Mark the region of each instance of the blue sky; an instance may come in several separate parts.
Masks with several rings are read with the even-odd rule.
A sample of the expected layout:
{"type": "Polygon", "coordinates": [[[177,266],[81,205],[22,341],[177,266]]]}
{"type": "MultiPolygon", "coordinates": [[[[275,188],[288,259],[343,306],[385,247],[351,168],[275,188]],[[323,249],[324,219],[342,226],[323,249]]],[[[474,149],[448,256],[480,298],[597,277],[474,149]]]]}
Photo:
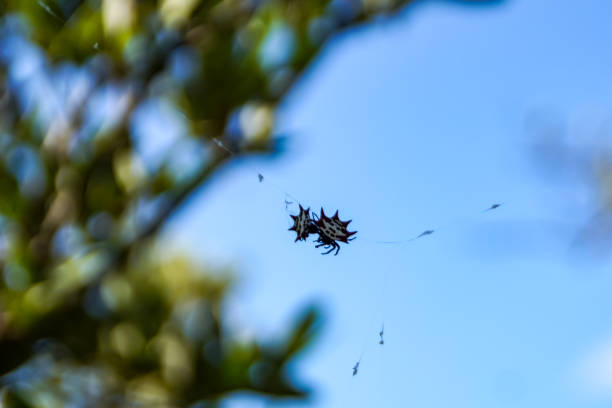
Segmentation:
{"type": "MultiPolygon", "coordinates": [[[[233,265],[241,278],[228,312],[246,338],[254,333],[270,338],[285,331],[288,323],[301,307],[314,301],[325,307],[326,319],[322,336],[297,363],[294,375],[316,388],[312,407],[417,407],[421,408],[506,407],[603,407],[612,404],[612,275],[605,260],[597,262],[576,259],[571,248],[578,234],[595,212],[593,180],[564,170],[558,177],[545,177],[530,154],[531,134],[525,130],[525,120],[534,109],[552,112],[567,124],[566,142],[575,147],[593,148],[588,126],[609,121],[612,104],[610,1],[513,0],[500,7],[472,8],[445,2],[419,2],[391,22],[370,24],[334,39],[286,100],[277,118],[279,131],[291,132],[288,152],[278,160],[250,159],[229,164],[175,216],[167,234],[206,260],[233,265]],[[321,256],[311,243],[295,243],[279,187],[306,205],[338,212],[359,232],[355,241],[343,246],[338,256],[321,256]],[[376,244],[377,240],[408,239],[429,228],[437,233],[400,245],[376,244]],[[378,346],[378,332],[384,320],[386,345],[378,346]],[[497,201],[505,204],[494,212],[480,212],[497,201]],[[359,375],[351,377],[351,366],[361,357],[359,375]],[[264,183],[257,183],[257,172],[265,176],[264,183]]],[[[226,407],[303,406],[238,396],[226,402],[226,407]]]]}

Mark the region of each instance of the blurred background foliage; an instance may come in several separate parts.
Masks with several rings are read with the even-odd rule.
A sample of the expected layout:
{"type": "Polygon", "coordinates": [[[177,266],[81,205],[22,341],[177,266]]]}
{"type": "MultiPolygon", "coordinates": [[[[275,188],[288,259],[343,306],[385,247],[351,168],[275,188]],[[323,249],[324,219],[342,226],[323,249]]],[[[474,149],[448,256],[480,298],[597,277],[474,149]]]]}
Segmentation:
{"type": "Polygon", "coordinates": [[[612,244],[612,146],[610,142],[612,134],[612,118],[608,111],[591,106],[574,112],[562,112],[558,109],[550,106],[539,106],[528,111],[524,123],[527,145],[527,152],[532,162],[544,177],[548,186],[569,190],[583,203],[589,214],[584,225],[573,239],[571,250],[583,261],[605,261],[610,258],[610,248],[612,244]]]}
{"type": "Polygon", "coordinates": [[[2,406],[13,407],[114,406],[188,406],[199,402],[214,405],[231,391],[247,390],[278,397],[306,397],[309,390],[289,375],[287,365],[310,342],[320,327],[321,313],[314,307],[301,311],[283,338],[268,344],[258,340],[246,341],[228,329],[223,303],[231,283],[231,274],[210,269],[175,251],[170,253],[157,237],[169,216],[220,166],[241,154],[280,154],[281,139],[274,135],[274,107],[335,32],[375,17],[389,15],[410,1],[386,0],[5,0],[0,1],[0,292],[0,366],[2,406]],[[221,142],[237,155],[218,147],[221,142]]]}

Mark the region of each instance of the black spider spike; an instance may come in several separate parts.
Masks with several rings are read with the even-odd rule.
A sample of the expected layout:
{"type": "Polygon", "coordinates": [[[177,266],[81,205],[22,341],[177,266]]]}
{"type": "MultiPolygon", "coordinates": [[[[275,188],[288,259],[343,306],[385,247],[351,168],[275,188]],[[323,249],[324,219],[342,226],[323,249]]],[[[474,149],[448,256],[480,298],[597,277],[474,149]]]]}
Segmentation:
{"type": "Polygon", "coordinates": [[[321,208],[321,214],[320,219],[325,220],[325,219],[329,219],[330,218],[326,216],[322,207],[321,208]]]}

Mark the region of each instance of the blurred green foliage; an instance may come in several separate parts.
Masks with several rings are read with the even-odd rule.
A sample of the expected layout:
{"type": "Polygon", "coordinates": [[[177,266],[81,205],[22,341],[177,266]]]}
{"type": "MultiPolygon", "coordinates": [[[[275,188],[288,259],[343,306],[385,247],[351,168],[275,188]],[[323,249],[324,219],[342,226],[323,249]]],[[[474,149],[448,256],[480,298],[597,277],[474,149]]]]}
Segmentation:
{"type": "Polygon", "coordinates": [[[288,374],[287,364],[309,343],[319,327],[320,313],[314,308],[302,311],[285,337],[269,345],[257,340],[243,340],[229,326],[223,309],[231,277],[214,272],[179,253],[167,253],[157,236],[168,218],[218,168],[234,156],[210,142],[219,141],[238,154],[279,153],[278,138],[273,137],[275,106],[332,35],[344,28],[395,11],[409,1],[387,0],[0,0],[0,293],[0,382],[3,407],[121,406],[186,406],[202,401],[213,404],[235,390],[247,390],[278,397],[305,397],[308,391],[288,374]],[[175,135],[156,155],[145,153],[157,143],[161,132],[175,135]]]}

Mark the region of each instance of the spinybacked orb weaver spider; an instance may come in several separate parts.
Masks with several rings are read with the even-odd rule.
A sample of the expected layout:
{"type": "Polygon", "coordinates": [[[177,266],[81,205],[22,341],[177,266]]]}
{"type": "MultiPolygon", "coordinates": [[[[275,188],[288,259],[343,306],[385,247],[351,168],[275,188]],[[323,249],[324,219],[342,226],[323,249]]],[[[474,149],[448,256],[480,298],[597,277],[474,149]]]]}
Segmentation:
{"type": "Polygon", "coordinates": [[[321,254],[324,255],[336,251],[334,255],[338,255],[340,248],[339,242],[347,243],[356,237],[351,237],[358,231],[348,231],[347,227],[351,220],[347,221],[341,221],[338,215],[338,210],[331,218],[325,215],[322,207],[319,218],[315,215],[311,216],[309,208],[305,210],[300,204],[299,206],[300,210],[299,214],[295,216],[291,215],[295,225],[288,229],[295,231],[297,235],[295,241],[304,240],[311,234],[318,234],[318,238],[315,241],[315,248],[322,247],[328,251],[321,254]]]}

